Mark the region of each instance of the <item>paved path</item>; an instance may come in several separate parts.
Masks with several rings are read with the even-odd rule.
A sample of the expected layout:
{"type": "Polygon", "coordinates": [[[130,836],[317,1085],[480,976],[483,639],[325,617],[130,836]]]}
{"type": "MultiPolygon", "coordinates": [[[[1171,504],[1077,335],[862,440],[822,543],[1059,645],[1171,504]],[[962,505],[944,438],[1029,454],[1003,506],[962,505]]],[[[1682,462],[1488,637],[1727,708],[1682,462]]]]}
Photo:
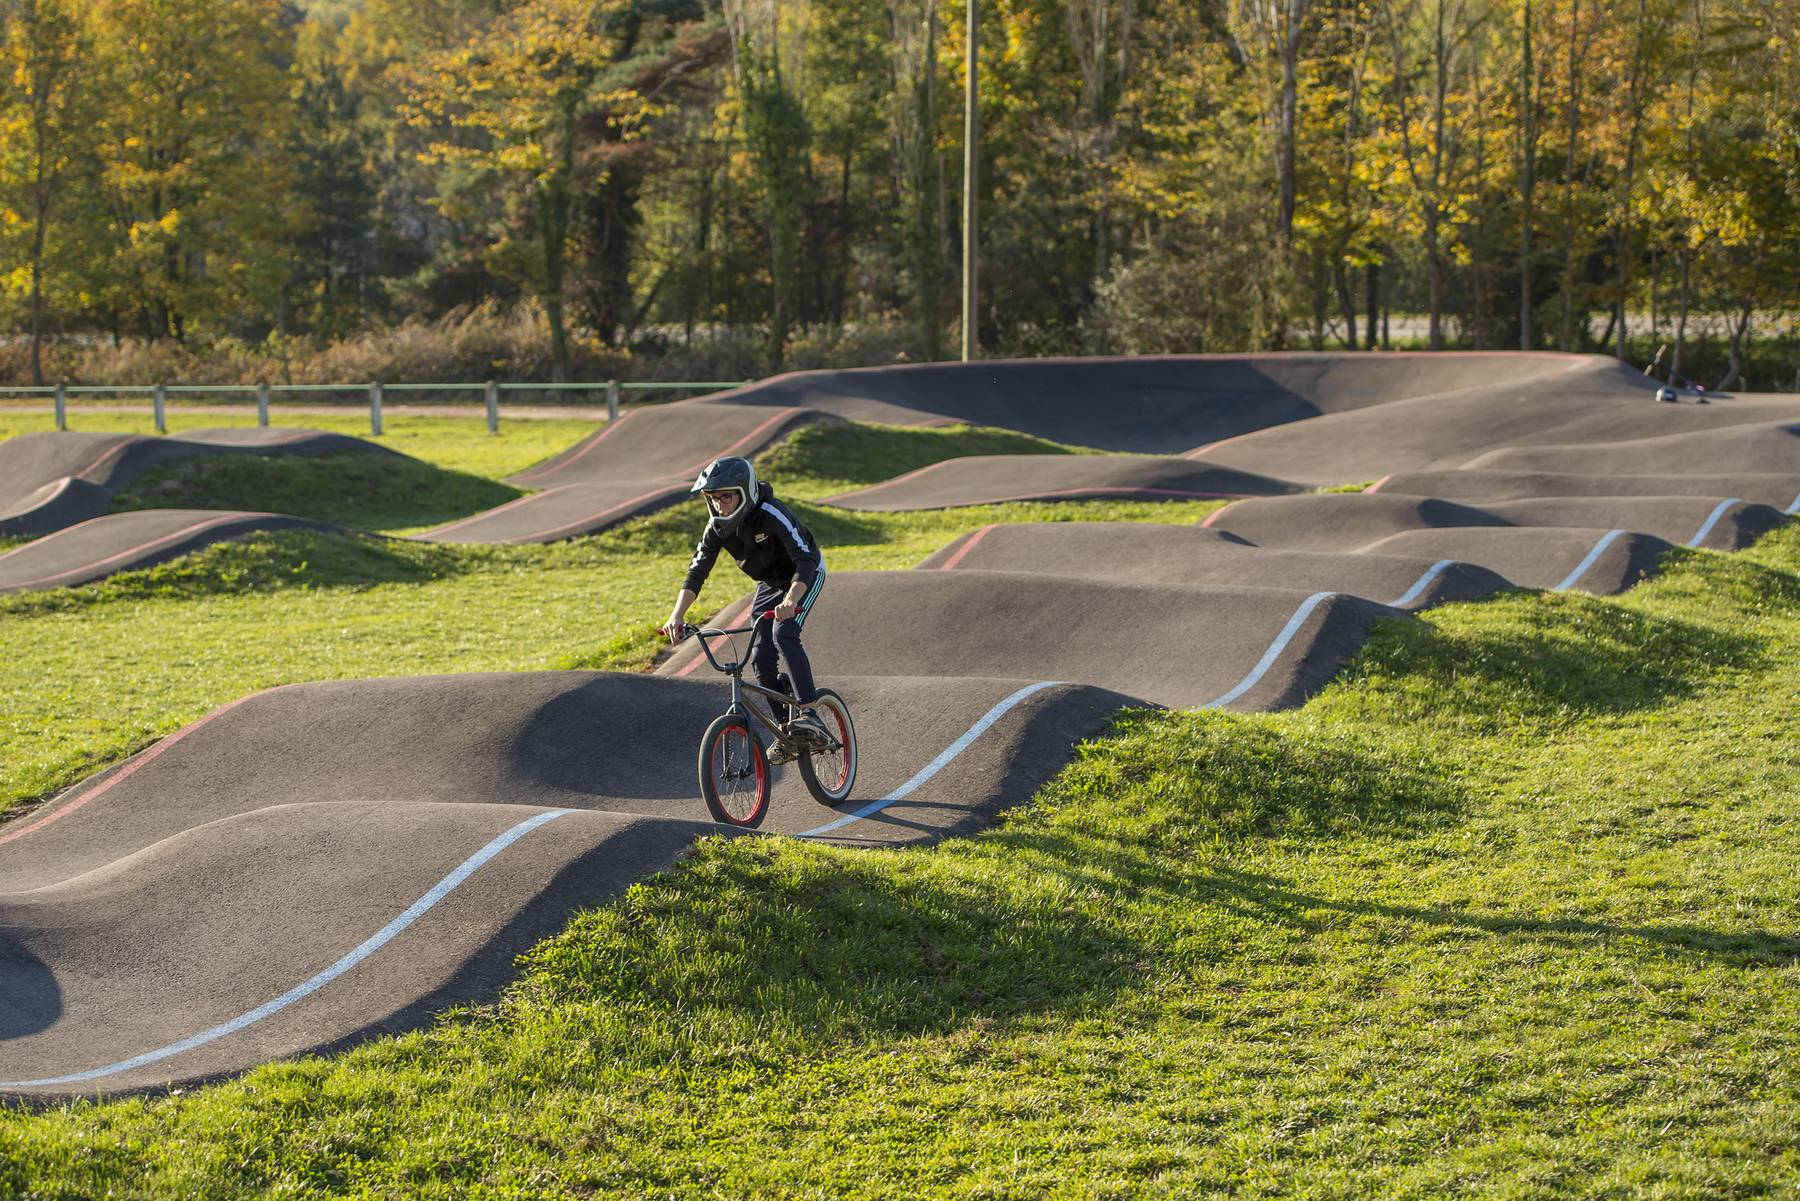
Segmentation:
{"type": "MultiPolygon", "coordinates": [[[[787,376],[747,392],[640,411],[517,478],[542,489],[538,497],[437,531],[437,537],[549,538],[613,509],[685,493],[685,474],[716,452],[751,452],[802,420],[847,416],[911,421],[976,420],[1144,456],[1112,467],[1305,484],[1388,477],[1372,494],[1265,495],[1232,503],[1200,525],[997,525],[963,536],[909,572],[833,572],[807,629],[814,660],[855,707],[864,754],[857,795],[838,810],[820,808],[784,770],[765,829],[872,845],[917,843],[972,829],[1043,784],[1124,703],[1260,709],[1295,703],[1325,684],[1378,621],[1515,585],[1613,592],[1644,577],[1670,546],[1739,547],[1800,505],[1800,399],[1728,397],[1708,406],[1662,406],[1605,362],[1562,356],[1378,356],[941,366],[787,376]]],[[[708,825],[693,777],[693,748],[725,693],[689,645],[647,677],[567,671],[300,684],[242,698],[0,828],[0,1090],[30,1098],[158,1086],[413,1025],[450,1002],[493,997],[518,951],[682,852],[708,825]]],[[[258,515],[128,514],[140,544],[187,536],[182,523],[263,520],[258,515]]],[[[985,478],[999,496],[1020,482],[980,464],[931,472],[972,498],[985,478]]],[[[93,535],[79,526],[21,549],[75,546],[93,535]]]]}

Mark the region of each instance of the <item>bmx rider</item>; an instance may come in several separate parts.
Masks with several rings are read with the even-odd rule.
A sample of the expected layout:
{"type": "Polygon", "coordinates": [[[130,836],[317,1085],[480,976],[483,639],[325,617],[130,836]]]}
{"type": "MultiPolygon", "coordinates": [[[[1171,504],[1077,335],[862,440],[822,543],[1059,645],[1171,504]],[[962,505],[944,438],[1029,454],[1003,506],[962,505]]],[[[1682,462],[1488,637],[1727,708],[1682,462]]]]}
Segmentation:
{"type": "MultiPolygon", "coordinates": [[[[673,645],[683,641],[685,617],[723,549],[757,585],[750,609],[751,619],[771,609],[775,611],[774,637],[758,639],[753,664],[758,682],[765,688],[788,693],[802,706],[815,700],[815,684],[809,659],[801,641],[802,625],[825,584],[826,569],[816,541],[806,526],[778,499],[768,482],[759,482],[749,461],[739,457],[717,458],[700,473],[691,490],[704,497],[710,514],[672,611],[662,630],[673,645]],[[780,673],[777,651],[787,667],[786,679],[780,673]]],[[[801,709],[792,726],[825,737],[825,728],[810,711],[801,709]]]]}

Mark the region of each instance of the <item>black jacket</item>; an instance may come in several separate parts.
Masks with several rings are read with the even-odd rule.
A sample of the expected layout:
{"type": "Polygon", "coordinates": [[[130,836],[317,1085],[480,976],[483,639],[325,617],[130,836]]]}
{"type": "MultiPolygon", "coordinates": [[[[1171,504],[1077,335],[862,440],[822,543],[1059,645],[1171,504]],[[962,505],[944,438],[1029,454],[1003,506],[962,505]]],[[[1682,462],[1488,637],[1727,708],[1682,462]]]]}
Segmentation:
{"type": "Polygon", "coordinates": [[[750,512],[731,534],[722,538],[716,534],[710,521],[701,536],[684,583],[684,588],[697,594],[712,569],[721,550],[727,551],[745,573],[760,583],[783,587],[798,576],[809,588],[824,565],[816,542],[808,528],[777,498],[767,482],[760,483],[750,512]]]}

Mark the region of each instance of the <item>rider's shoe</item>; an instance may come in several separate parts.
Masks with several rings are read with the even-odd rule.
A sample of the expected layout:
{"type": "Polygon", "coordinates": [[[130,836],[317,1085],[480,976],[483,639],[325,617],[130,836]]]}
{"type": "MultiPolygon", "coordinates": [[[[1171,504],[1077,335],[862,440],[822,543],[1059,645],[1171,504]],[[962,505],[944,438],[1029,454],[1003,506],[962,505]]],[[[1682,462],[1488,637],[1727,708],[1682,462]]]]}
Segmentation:
{"type": "Polygon", "coordinates": [[[788,732],[804,742],[821,747],[828,746],[831,740],[829,732],[819,718],[811,711],[802,711],[788,723],[788,732]]]}

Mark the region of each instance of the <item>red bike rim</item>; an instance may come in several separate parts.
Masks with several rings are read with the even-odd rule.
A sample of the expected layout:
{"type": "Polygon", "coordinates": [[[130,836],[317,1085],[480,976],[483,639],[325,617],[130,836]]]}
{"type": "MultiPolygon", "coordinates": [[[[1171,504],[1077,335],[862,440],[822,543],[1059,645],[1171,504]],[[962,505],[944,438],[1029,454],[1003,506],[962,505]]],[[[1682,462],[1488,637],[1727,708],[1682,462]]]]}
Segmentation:
{"type": "Polygon", "coordinates": [[[849,778],[852,752],[850,736],[842,713],[834,705],[826,708],[836,728],[836,740],[840,745],[839,768],[836,780],[829,789],[834,793],[844,788],[849,778]]]}
{"type": "Polygon", "coordinates": [[[747,726],[741,724],[728,727],[722,731],[713,748],[713,764],[714,788],[732,820],[746,822],[754,819],[761,806],[761,801],[766,788],[766,767],[764,757],[756,752],[747,726]],[[721,757],[728,759],[727,744],[734,738],[740,741],[744,752],[749,758],[755,774],[755,786],[748,811],[740,813],[733,810],[726,799],[737,796],[736,789],[728,793],[719,787],[720,782],[726,779],[726,764],[721,762],[721,757]]]}

